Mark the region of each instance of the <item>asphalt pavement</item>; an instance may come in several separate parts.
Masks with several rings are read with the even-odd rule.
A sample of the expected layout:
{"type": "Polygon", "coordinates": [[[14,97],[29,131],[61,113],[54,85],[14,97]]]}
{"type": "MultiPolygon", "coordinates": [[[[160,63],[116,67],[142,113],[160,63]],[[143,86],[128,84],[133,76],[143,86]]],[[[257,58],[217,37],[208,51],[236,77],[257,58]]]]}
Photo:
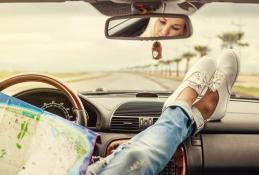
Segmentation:
{"type": "MultiPolygon", "coordinates": [[[[87,76],[74,77],[74,79],[69,78],[71,79],[59,78],[66,82],[73,90],[77,92],[88,91],[95,91],[96,89],[111,90],[133,90],[156,91],[172,91],[176,89],[180,82],[167,78],[161,76],[146,74],[138,73],[116,72],[109,72],[107,73],[92,74],[94,76],[85,77],[87,76]]],[[[3,92],[12,95],[25,90],[30,89],[42,87],[52,87],[42,83],[28,82],[26,83],[22,83],[9,88],[3,92]]]]}
{"type": "Polygon", "coordinates": [[[175,90],[180,83],[181,82],[170,79],[162,77],[155,76],[144,74],[137,73],[117,72],[112,72],[105,76],[83,81],[76,82],[70,83],[70,85],[75,91],[79,91],[94,90],[102,88],[104,90],[148,90],[155,91],[153,90],[164,91],[170,91],[175,90]]]}

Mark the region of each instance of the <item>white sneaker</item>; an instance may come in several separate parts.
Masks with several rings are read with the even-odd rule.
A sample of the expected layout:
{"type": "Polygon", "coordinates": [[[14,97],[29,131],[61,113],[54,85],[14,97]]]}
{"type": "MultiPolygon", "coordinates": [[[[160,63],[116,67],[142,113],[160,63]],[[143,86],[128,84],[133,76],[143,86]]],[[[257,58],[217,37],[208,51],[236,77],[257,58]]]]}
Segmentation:
{"type": "Polygon", "coordinates": [[[185,77],[180,85],[173,93],[173,94],[169,96],[165,103],[164,102],[163,110],[172,104],[174,104],[177,98],[185,88],[190,87],[196,91],[198,95],[201,95],[205,88],[209,86],[210,81],[216,70],[216,64],[214,60],[207,58],[199,60],[194,66],[191,67],[191,68],[187,73],[185,77]]]}
{"type": "Polygon", "coordinates": [[[240,68],[240,63],[239,59],[233,50],[229,49],[223,52],[222,57],[218,60],[217,66],[217,69],[213,77],[209,87],[213,92],[217,91],[218,93],[219,98],[218,103],[215,110],[211,116],[208,120],[219,120],[224,117],[231,94],[231,91],[234,84],[238,76],[240,68]]]}
{"type": "Polygon", "coordinates": [[[202,117],[195,115],[194,114],[191,108],[185,102],[177,100],[177,98],[182,92],[185,88],[190,87],[196,91],[199,96],[201,95],[205,88],[206,88],[210,85],[210,81],[216,70],[216,65],[215,60],[209,58],[205,58],[200,60],[189,70],[184,79],[178,88],[174,91],[172,95],[168,97],[168,98],[164,104],[163,108],[163,112],[167,107],[172,106],[179,106],[187,113],[191,120],[195,123],[197,129],[198,128],[202,128],[204,125],[204,121],[202,117]]]}

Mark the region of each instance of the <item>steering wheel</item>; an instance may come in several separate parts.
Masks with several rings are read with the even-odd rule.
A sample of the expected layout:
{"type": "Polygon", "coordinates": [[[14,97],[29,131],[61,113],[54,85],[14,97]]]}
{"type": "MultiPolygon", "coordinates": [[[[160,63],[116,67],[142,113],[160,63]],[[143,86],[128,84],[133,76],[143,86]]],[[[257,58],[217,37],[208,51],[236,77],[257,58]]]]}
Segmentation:
{"type": "Polygon", "coordinates": [[[60,90],[65,94],[72,104],[73,108],[73,112],[75,113],[76,119],[76,123],[82,125],[87,126],[88,115],[84,108],[84,107],[80,99],[77,94],[70,89],[65,83],[52,76],[43,74],[19,74],[5,79],[0,82],[0,91],[1,91],[13,85],[25,82],[39,82],[48,84],[60,90]]]}

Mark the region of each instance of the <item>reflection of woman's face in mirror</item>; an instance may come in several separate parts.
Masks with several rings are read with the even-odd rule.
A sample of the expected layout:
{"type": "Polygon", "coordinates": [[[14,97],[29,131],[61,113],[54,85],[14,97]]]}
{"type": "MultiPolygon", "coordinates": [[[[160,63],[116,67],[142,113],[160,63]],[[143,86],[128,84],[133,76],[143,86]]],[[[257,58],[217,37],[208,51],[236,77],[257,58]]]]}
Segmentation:
{"type": "Polygon", "coordinates": [[[154,27],[154,37],[176,36],[180,36],[184,34],[185,26],[186,24],[184,19],[180,18],[169,18],[159,17],[161,18],[157,18],[154,27]]]}

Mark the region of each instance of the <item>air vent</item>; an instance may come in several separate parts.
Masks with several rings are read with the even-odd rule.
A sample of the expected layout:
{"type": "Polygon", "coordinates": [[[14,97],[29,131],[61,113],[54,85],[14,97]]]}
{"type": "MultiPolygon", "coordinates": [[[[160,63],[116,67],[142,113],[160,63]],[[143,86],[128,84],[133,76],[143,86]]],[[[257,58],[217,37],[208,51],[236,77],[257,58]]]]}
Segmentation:
{"type": "Polygon", "coordinates": [[[171,159],[169,163],[167,165],[163,170],[160,174],[159,172],[159,175],[173,175],[177,174],[176,171],[176,165],[173,159],[171,159]]]}
{"type": "Polygon", "coordinates": [[[139,118],[133,117],[113,117],[111,123],[111,130],[114,131],[129,132],[133,132],[131,131],[135,132],[139,131],[139,118]]]}
{"type": "Polygon", "coordinates": [[[154,118],[153,119],[153,124],[155,124],[155,122],[160,118],[156,117],[154,118]]]}
{"type": "Polygon", "coordinates": [[[162,102],[145,102],[138,101],[134,102],[129,102],[125,103],[118,107],[119,108],[115,111],[114,116],[160,116],[162,110],[163,104],[162,102]]]}

